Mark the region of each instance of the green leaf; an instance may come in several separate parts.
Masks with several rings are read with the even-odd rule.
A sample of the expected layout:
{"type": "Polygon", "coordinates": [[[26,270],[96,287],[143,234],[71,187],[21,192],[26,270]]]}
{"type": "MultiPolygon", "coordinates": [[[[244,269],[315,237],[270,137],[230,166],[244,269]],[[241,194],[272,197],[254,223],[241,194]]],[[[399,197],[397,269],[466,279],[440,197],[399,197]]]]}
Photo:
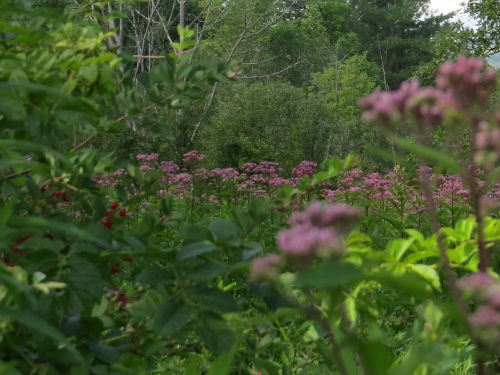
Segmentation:
{"type": "Polygon", "coordinates": [[[175,279],[175,275],[171,272],[161,267],[156,265],[152,265],[145,268],[140,272],[136,279],[140,283],[154,285],[171,284],[175,279]]]}
{"type": "Polygon", "coordinates": [[[201,254],[212,252],[216,247],[215,245],[207,241],[203,241],[201,242],[191,243],[182,247],[181,251],[178,253],[177,258],[180,260],[184,260],[195,257],[201,254]]]}
{"type": "Polygon", "coordinates": [[[91,316],[94,317],[98,317],[102,315],[106,312],[108,305],[108,298],[107,300],[106,296],[102,296],[101,300],[99,304],[95,304],[92,310],[91,316]]]}
{"type": "Polygon", "coordinates": [[[97,65],[91,64],[87,65],[84,65],[80,68],[79,73],[81,76],[91,83],[94,83],[98,77],[99,72],[98,69],[97,65]]]}
{"type": "Polygon", "coordinates": [[[409,236],[413,238],[417,241],[420,242],[424,242],[425,240],[423,234],[418,231],[414,229],[406,229],[405,231],[409,236]]]}
{"type": "Polygon", "coordinates": [[[23,325],[41,334],[51,338],[61,344],[67,347],[69,350],[79,361],[83,362],[83,359],[78,351],[69,343],[64,335],[58,330],[42,319],[28,311],[21,310],[0,306],[0,316],[6,317],[23,325]]]}
{"type": "Polygon", "coordinates": [[[0,226],[4,226],[9,220],[12,215],[16,201],[16,199],[11,199],[3,205],[0,209],[0,226]]]}
{"type": "Polygon", "coordinates": [[[373,280],[378,282],[383,285],[412,296],[423,298],[430,298],[431,296],[429,284],[419,276],[415,274],[394,275],[387,272],[377,272],[366,277],[366,280],[373,280]]]}
{"type": "Polygon", "coordinates": [[[231,295],[220,290],[216,289],[210,289],[212,290],[205,291],[201,294],[196,296],[194,299],[203,309],[221,313],[226,313],[240,311],[238,306],[231,295]]]}
{"type": "Polygon", "coordinates": [[[106,16],[106,20],[109,21],[116,19],[125,19],[128,17],[126,13],[118,11],[119,10],[114,10],[107,15],[106,16]]]}
{"type": "Polygon", "coordinates": [[[230,350],[235,340],[235,335],[226,321],[221,318],[216,318],[211,315],[205,317],[202,316],[198,319],[199,323],[195,329],[204,343],[209,350],[215,353],[225,353],[230,350]]]}
{"type": "Polygon", "coordinates": [[[155,317],[154,326],[157,333],[161,335],[169,335],[174,333],[178,331],[184,327],[188,322],[190,318],[190,312],[187,306],[182,302],[168,301],[162,306],[157,310],[155,317]]]}
{"type": "Polygon", "coordinates": [[[434,288],[440,291],[441,291],[441,287],[440,280],[439,276],[435,269],[428,265],[420,264],[411,264],[413,265],[409,265],[409,268],[415,272],[430,283],[434,288]]]}
{"type": "Polygon", "coordinates": [[[394,261],[399,261],[414,241],[414,237],[409,239],[397,239],[390,242],[387,247],[387,251],[390,256],[390,259],[394,261]]]}
{"type": "Polygon", "coordinates": [[[228,220],[216,219],[209,225],[209,229],[213,236],[216,242],[226,243],[230,241],[232,242],[236,239],[238,239],[238,228],[235,224],[228,220]]]}
{"type": "Polygon", "coordinates": [[[471,239],[473,232],[476,227],[476,217],[472,216],[468,218],[463,220],[459,220],[456,224],[455,229],[463,233],[464,234],[466,239],[471,239]]]}
{"type": "Polygon", "coordinates": [[[429,147],[424,146],[417,144],[412,140],[404,138],[397,137],[393,137],[394,140],[399,147],[416,155],[424,157],[425,159],[438,165],[442,167],[449,173],[460,173],[460,169],[455,159],[446,155],[440,150],[435,150],[429,147]]]}
{"type": "Polygon", "coordinates": [[[453,249],[447,250],[447,254],[450,262],[458,265],[462,265],[466,263],[472,255],[473,256],[477,251],[477,243],[473,242],[466,242],[460,244],[453,249]]]}
{"type": "Polygon", "coordinates": [[[366,342],[358,342],[356,346],[358,347],[358,352],[361,358],[361,362],[363,363],[363,367],[370,370],[370,375],[386,375],[394,360],[391,350],[387,347],[382,342],[374,341],[366,342]]]}
{"type": "Polygon", "coordinates": [[[211,366],[209,371],[207,375],[225,375],[229,374],[235,355],[237,350],[238,342],[234,342],[234,343],[231,349],[228,353],[222,354],[217,358],[211,366]]]}
{"type": "Polygon", "coordinates": [[[325,264],[321,264],[316,268],[305,271],[298,274],[295,283],[299,286],[335,287],[345,284],[347,284],[357,279],[361,276],[361,271],[353,265],[349,263],[333,262],[329,262],[325,264]]]}
{"type": "Polygon", "coordinates": [[[347,297],[344,304],[345,304],[345,309],[346,315],[349,320],[353,326],[356,324],[357,318],[356,300],[351,296],[347,297]]]}

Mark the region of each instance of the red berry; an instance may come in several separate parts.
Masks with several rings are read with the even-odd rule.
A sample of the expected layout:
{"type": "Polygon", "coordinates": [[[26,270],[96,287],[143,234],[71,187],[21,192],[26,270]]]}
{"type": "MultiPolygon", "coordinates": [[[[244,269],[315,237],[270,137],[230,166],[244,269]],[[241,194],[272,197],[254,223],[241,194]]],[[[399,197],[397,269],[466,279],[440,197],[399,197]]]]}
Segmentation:
{"type": "Polygon", "coordinates": [[[125,208],[121,208],[119,213],[121,217],[125,217],[126,215],[126,210],[125,208]]]}
{"type": "Polygon", "coordinates": [[[111,217],[113,214],[114,213],[110,210],[107,210],[105,214],[106,216],[111,217]]]}
{"type": "Polygon", "coordinates": [[[46,185],[41,188],[41,191],[42,193],[46,191],[47,190],[49,190],[52,186],[49,184],[46,185]]]}
{"type": "Polygon", "coordinates": [[[111,274],[114,274],[118,272],[118,269],[113,267],[111,270],[111,274]]]}
{"type": "Polygon", "coordinates": [[[60,198],[61,197],[61,193],[60,191],[56,191],[51,195],[56,198],[60,198]]]}
{"type": "Polygon", "coordinates": [[[127,298],[125,293],[119,293],[118,297],[118,301],[122,303],[126,303],[127,302],[127,298]]]}
{"type": "Polygon", "coordinates": [[[132,257],[128,257],[124,259],[126,260],[126,261],[130,263],[133,262],[133,258],[132,257]]]}
{"type": "Polygon", "coordinates": [[[110,208],[111,206],[111,209],[115,210],[113,209],[116,209],[118,207],[118,203],[115,201],[114,200],[111,204],[110,208]]]}
{"type": "Polygon", "coordinates": [[[69,200],[69,198],[66,192],[65,191],[62,195],[62,199],[64,202],[68,202],[69,200]]]}
{"type": "Polygon", "coordinates": [[[120,266],[120,262],[115,262],[114,265],[115,268],[119,268],[120,266]]]}
{"type": "Polygon", "coordinates": [[[109,220],[105,219],[103,220],[102,221],[102,225],[108,228],[111,228],[112,226],[111,222],[109,220]]]}
{"type": "Polygon", "coordinates": [[[28,234],[22,237],[18,240],[18,243],[22,243],[28,240],[31,236],[32,235],[28,234]]]}

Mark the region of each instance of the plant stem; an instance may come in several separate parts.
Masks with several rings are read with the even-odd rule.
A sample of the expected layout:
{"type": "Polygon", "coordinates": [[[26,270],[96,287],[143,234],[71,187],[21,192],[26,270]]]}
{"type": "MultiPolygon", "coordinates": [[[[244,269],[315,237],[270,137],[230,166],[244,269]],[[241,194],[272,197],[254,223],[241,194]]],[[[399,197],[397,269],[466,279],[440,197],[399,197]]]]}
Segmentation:
{"type": "MultiPolygon", "coordinates": [[[[485,272],[487,269],[489,262],[489,254],[484,239],[483,216],[481,209],[481,193],[477,181],[476,172],[477,168],[474,162],[477,149],[473,146],[471,146],[470,163],[466,177],[470,189],[470,193],[477,224],[477,239],[479,254],[479,270],[485,272]]],[[[481,118],[477,115],[471,115],[471,136],[473,140],[478,131],[481,118]]]]}
{"type": "Polygon", "coordinates": [[[467,309],[459,291],[446,251],[446,247],[444,242],[442,233],[440,231],[441,229],[437,215],[436,210],[435,202],[430,185],[430,179],[427,171],[425,170],[421,172],[420,180],[424,194],[426,209],[430,219],[433,231],[436,233],[438,247],[446,280],[451,292],[453,298],[460,311],[463,318],[467,322],[467,309]]]}
{"type": "Polygon", "coordinates": [[[482,359],[478,359],[477,362],[477,375],[485,375],[485,365],[483,360],[482,359]]]}
{"type": "MultiPolygon", "coordinates": [[[[436,205],[431,187],[430,177],[423,160],[421,160],[421,167],[422,165],[420,176],[420,183],[424,193],[426,209],[430,219],[433,231],[436,233],[437,239],[437,243],[441,259],[446,280],[453,298],[465,322],[467,322],[467,309],[457,285],[446,250],[446,246],[444,242],[442,233],[436,210],[436,205]]],[[[420,125],[418,128],[417,139],[420,144],[425,146],[430,142],[426,142],[425,128],[424,130],[420,125]]]]}

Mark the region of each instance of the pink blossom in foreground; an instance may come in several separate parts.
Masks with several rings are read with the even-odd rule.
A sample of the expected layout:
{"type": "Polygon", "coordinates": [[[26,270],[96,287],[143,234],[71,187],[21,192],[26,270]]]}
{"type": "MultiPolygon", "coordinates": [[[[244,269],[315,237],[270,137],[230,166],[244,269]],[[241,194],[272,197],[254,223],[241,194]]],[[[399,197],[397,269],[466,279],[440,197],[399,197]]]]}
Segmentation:
{"type": "Polygon", "coordinates": [[[289,218],[288,223],[293,226],[298,225],[310,225],[321,228],[339,225],[349,225],[358,220],[360,216],[359,210],[344,204],[329,205],[323,206],[318,200],[309,205],[308,209],[303,212],[296,212],[289,218]]]}
{"type": "Polygon", "coordinates": [[[333,229],[329,228],[320,228],[309,225],[296,225],[287,230],[282,230],[278,235],[278,244],[281,251],[289,256],[309,257],[318,254],[320,251],[339,250],[340,246],[339,241],[333,229]]]}
{"type": "Polygon", "coordinates": [[[482,104],[486,104],[491,94],[496,89],[496,71],[491,67],[484,69],[486,61],[482,58],[468,57],[460,55],[455,63],[448,61],[441,65],[436,76],[436,83],[439,88],[451,91],[456,98],[461,101],[463,105],[482,104]]]}
{"type": "Polygon", "coordinates": [[[275,254],[270,254],[259,258],[255,258],[252,263],[250,274],[250,279],[254,281],[269,280],[276,279],[279,275],[281,265],[281,261],[279,255],[275,254]]]}
{"type": "Polygon", "coordinates": [[[477,310],[477,311],[470,315],[469,320],[470,323],[473,328],[479,328],[498,329],[500,325],[500,312],[492,307],[488,305],[480,305],[477,310]]]}
{"type": "Polygon", "coordinates": [[[461,278],[458,284],[462,292],[468,295],[473,296],[486,296],[489,288],[495,285],[495,279],[483,272],[477,272],[461,278]]]}
{"type": "Polygon", "coordinates": [[[317,201],[309,205],[309,206],[304,212],[295,212],[289,219],[290,229],[282,230],[278,235],[278,244],[281,251],[290,257],[311,257],[317,255],[341,255],[343,248],[338,233],[344,233],[353,222],[358,219],[360,215],[358,210],[346,205],[330,205],[324,206],[317,201]]]}

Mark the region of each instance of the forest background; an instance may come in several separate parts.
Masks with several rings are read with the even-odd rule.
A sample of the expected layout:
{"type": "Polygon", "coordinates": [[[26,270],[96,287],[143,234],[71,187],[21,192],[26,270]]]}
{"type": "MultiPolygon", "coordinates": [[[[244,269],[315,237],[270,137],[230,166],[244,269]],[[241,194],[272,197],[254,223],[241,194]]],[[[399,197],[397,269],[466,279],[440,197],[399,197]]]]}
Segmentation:
{"type": "MultiPolygon", "coordinates": [[[[82,3],[80,9],[88,20],[116,33],[107,37],[108,48],[122,56],[123,86],[118,100],[145,111],[139,116],[127,116],[127,130],[89,141],[93,146],[105,150],[114,150],[118,158],[126,159],[140,152],[159,152],[163,158],[177,160],[187,151],[197,149],[206,154],[215,166],[235,167],[247,162],[274,160],[289,169],[303,160],[310,160],[318,163],[332,156],[345,157],[350,151],[360,155],[368,168],[394,165],[394,159],[372,154],[374,150],[393,148],[386,139],[362,121],[357,99],[377,88],[395,90],[405,79],[418,78],[423,85],[432,83],[438,64],[462,54],[495,58],[499,49],[498,6],[494,1],[472,2],[462,11],[478,23],[472,27],[452,17],[453,13],[442,15],[430,14],[428,0],[396,1],[337,0],[233,1],[159,1],[82,3]],[[189,64],[210,60],[214,63],[226,63],[232,66],[234,81],[217,82],[198,87],[199,93],[188,102],[152,103],[140,79],[163,61],[164,55],[172,51],[172,42],[178,39],[177,24],[189,26],[195,33],[189,64]]],[[[71,9],[75,5],[59,1],[39,1],[40,5],[71,9]]]]}

